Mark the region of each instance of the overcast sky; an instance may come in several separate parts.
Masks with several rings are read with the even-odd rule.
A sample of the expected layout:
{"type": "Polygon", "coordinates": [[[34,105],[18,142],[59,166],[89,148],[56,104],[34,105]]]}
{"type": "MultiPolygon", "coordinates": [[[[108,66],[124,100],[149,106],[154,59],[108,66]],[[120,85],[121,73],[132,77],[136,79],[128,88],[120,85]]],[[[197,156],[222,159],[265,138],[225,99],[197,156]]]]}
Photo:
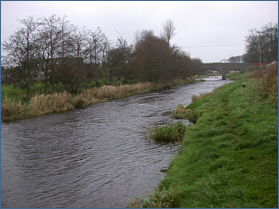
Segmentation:
{"type": "Polygon", "coordinates": [[[190,53],[191,57],[195,58],[199,57],[204,62],[217,62],[235,56],[241,55],[245,53],[245,38],[249,33],[249,29],[260,29],[265,25],[271,22],[273,24],[278,22],[278,1],[1,1],[1,43],[21,27],[18,20],[21,20],[29,16],[34,16],[35,18],[48,17],[55,14],[61,17],[66,16],[70,23],[74,25],[78,25],[80,29],[84,26],[88,29],[95,30],[99,27],[114,44],[120,33],[130,43],[134,43],[136,31],[140,31],[144,29],[153,30],[155,34],[159,36],[162,26],[167,19],[173,20],[176,27],[176,35],[170,43],[182,47],[183,51],[190,53]]]}

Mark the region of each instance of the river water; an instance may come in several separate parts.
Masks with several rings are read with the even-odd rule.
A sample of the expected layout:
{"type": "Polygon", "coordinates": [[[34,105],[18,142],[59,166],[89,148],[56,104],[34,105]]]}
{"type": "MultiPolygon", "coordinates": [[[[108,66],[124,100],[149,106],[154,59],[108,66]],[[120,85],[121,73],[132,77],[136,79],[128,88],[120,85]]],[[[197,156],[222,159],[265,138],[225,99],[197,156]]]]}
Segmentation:
{"type": "Polygon", "coordinates": [[[179,144],[165,143],[157,143],[145,140],[144,134],[152,125],[162,125],[168,123],[172,120],[171,115],[172,110],[180,103],[186,106],[191,103],[191,95],[197,95],[201,92],[210,91],[219,86],[231,82],[218,77],[209,77],[207,81],[174,88],[158,92],[132,96],[122,99],[92,105],[84,109],[46,115],[34,118],[5,123],[1,122],[1,207],[8,208],[36,208],[40,207],[55,208],[86,208],[103,207],[108,208],[125,207],[129,200],[138,195],[143,195],[147,192],[151,192],[166,175],[159,170],[167,168],[171,158],[176,154],[179,148],[179,144]]]}

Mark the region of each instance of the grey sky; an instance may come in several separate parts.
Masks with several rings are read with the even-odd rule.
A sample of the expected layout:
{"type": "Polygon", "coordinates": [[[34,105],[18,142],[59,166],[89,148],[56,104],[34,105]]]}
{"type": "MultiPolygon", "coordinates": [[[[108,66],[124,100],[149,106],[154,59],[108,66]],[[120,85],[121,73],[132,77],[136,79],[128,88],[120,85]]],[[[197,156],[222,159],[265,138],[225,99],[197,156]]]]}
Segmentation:
{"type": "Polygon", "coordinates": [[[88,29],[96,30],[99,26],[113,44],[120,33],[130,43],[134,42],[136,31],[140,31],[143,29],[149,29],[154,30],[155,34],[159,36],[163,23],[168,19],[172,19],[176,26],[176,36],[171,40],[171,44],[175,44],[190,54],[192,58],[201,58],[203,62],[218,62],[223,59],[227,59],[232,56],[242,55],[245,51],[245,38],[248,34],[249,29],[260,29],[265,25],[271,22],[273,24],[278,22],[278,1],[1,1],[1,42],[13,34],[20,25],[18,21],[29,16],[34,16],[35,18],[48,17],[54,14],[62,17],[65,15],[71,24],[78,25],[80,29],[84,26],[88,29]]]}

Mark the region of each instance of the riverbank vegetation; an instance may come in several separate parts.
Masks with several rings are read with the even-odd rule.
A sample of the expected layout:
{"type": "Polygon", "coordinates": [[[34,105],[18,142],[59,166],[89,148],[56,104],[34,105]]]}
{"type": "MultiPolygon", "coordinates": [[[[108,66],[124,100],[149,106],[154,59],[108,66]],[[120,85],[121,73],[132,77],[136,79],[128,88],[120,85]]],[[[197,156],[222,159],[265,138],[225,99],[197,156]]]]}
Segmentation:
{"type": "MultiPolygon", "coordinates": [[[[167,172],[167,177],[159,184],[158,191],[165,191],[165,188],[171,188],[172,196],[170,207],[195,208],[274,208],[278,208],[278,62],[259,69],[250,75],[237,76],[236,82],[225,85],[215,92],[192,103],[185,108],[179,106],[180,110],[191,111],[196,117],[196,123],[187,128],[181,149],[178,154],[171,162],[167,172]]],[[[154,198],[154,194],[144,199],[145,205],[137,196],[138,205],[129,203],[128,207],[153,207],[145,202],[149,202],[154,198]]],[[[187,118],[182,111],[181,116],[187,118]]],[[[132,199],[131,203],[136,203],[132,199]]]]}
{"type": "Polygon", "coordinates": [[[168,20],[163,24],[161,35],[157,36],[153,30],[144,30],[137,32],[133,45],[129,43],[120,34],[114,45],[99,27],[95,30],[80,29],[72,24],[64,17],[53,16],[40,18],[28,17],[19,21],[22,26],[6,40],[2,44],[4,54],[1,58],[1,86],[3,89],[1,98],[2,110],[2,119],[9,119],[36,116],[45,113],[67,110],[108,99],[120,98],[137,93],[152,91],[156,89],[168,88],[182,79],[182,83],[194,74],[201,60],[197,58],[193,59],[178,46],[169,44],[175,33],[175,26],[173,20],[168,20]],[[38,104],[45,108],[34,107],[38,104]],[[141,88],[143,84],[149,86],[141,88]],[[7,87],[2,84],[11,84],[7,87]],[[89,99],[85,95],[90,95],[89,99]]]}
{"type": "Polygon", "coordinates": [[[111,85],[115,86],[129,84],[134,84],[140,82],[163,82],[167,83],[179,78],[184,79],[194,74],[194,72],[201,60],[197,58],[191,59],[189,53],[183,51],[179,46],[171,45],[170,41],[175,34],[175,28],[173,20],[168,20],[162,26],[161,35],[157,36],[153,30],[144,30],[136,32],[134,43],[128,43],[126,39],[119,35],[114,45],[99,27],[95,31],[85,29],[85,27],[81,30],[76,26],[72,25],[65,17],[60,17],[56,15],[51,15],[53,16],[40,18],[28,17],[19,21],[22,26],[6,40],[2,43],[4,54],[1,58],[1,67],[2,83],[13,83],[16,88],[25,89],[26,93],[25,97],[28,101],[36,94],[44,94],[44,95],[66,91],[72,94],[76,94],[80,92],[85,88],[100,87],[104,85],[111,85]]]}
{"type": "Polygon", "coordinates": [[[147,140],[148,139],[152,139],[156,141],[167,142],[171,142],[180,141],[183,139],[187,126],[180,121],[176,122],[172,122],[167,125],[161,126],[157,126],[150,128],[149,129],[146,135],[147,140]]]}
{"type": "Polygon", "coordinates": [[[103,102],[115,99],[118,99],[136,94],[145,93],[162,89],[168,88],[175,85],[182,85],[188,83],[196,82],[195,78],[188,78],[184,80],[178,79],[170,83],[160,83],[150,82],[131,84],[116,86],[105,86],[86,89],[77,95],[73,95],[65,91],[46,95],[45,94],[33,96],[30,101],[24,100],[22,96],[22,91],[11,90],[12,86],[8,86],[2,89],[2,97],[4,94],[4,100],[1,100],[1,119],[4,120],[20,119],[23,118],[33,117],[45,114],[64,111],[69,110],[76,108],[82,108],[88,105],[96,103],[103,102]]]}

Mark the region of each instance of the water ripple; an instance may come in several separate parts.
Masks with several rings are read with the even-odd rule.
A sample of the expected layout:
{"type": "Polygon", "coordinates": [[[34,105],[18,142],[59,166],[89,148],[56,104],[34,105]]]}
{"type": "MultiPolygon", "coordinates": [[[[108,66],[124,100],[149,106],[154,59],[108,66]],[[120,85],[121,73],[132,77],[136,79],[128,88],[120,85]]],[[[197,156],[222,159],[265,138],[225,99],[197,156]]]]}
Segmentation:
{"type": "Polygon", "coordinates": [[[7,123],[1,123],[1,207],[8,207],[32,208],[41,207],[76,207],[80,208],[105,207],[125,207],[130,198],[152,191],[159,182],[165,175],[159,171],[167,167],[170,160],[175,154],[179,148],[178,144],[155,143],[144,139],[144,134],[149,126],[168,123],[173,120],[169,117],[179,102],[185,106],[190,104],[192,95],[201,92],[210,91],[227,81],[207,81],[186,86],[177,87],[170,90],[141,95],[136,95],[123,99],[92,105],[84,109],[47,115],[39,117],[7,123]]]}

